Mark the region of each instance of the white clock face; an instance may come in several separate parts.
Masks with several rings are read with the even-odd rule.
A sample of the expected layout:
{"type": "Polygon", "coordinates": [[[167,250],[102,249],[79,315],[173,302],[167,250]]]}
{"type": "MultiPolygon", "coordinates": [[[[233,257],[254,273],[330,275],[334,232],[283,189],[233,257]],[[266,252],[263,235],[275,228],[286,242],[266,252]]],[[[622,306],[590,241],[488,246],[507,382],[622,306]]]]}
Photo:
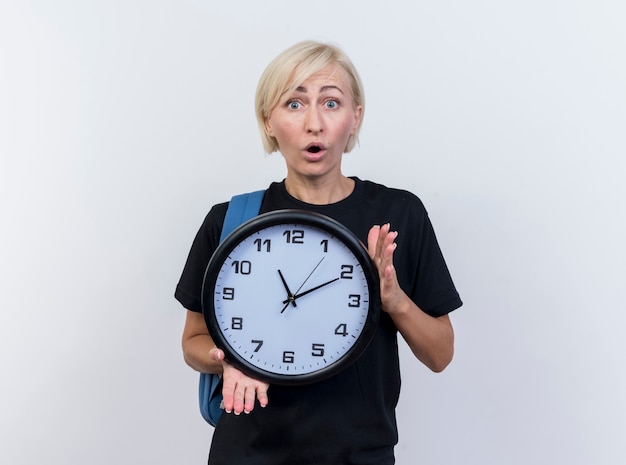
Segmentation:
{"type": "Polygon", "coordinates": [[[266,372],[273,380],[286,381],[290,378],[302,380],[314,373],[321,372],[343,360],[354,348],[356,344],[373,331],[370,304],[372,283],[362,262],[366,253],[360,245],[357,254],[342,240],[332,233],[309,224],[298,223],[268,225],[247,235],[231,249],[213,272],[215,276],[212,298],[212,315],[210,323],[221,342],[227,344],[225,349],[257,373],[266,372]]]}

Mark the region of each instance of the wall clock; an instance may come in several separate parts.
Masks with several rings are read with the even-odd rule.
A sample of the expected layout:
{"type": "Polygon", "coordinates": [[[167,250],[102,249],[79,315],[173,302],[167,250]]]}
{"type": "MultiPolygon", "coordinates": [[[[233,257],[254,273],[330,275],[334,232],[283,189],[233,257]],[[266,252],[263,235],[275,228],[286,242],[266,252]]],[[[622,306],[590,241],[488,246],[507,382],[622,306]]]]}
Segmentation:
{"type": "Polygon", "coordinates": [[[248,375],[270,383],[286,385],[307,384],[331,377],[355,361],[367,347],[376,329],[380,314],[379,280],[377,272],[364,246],[345,226],[326,216],[301,210],[279,210],[260,215],[238,227],[216,249],[206,270],[202,294],[204,317],[209,331],[217,346],[224,350],[227,360],[248,375]]]}

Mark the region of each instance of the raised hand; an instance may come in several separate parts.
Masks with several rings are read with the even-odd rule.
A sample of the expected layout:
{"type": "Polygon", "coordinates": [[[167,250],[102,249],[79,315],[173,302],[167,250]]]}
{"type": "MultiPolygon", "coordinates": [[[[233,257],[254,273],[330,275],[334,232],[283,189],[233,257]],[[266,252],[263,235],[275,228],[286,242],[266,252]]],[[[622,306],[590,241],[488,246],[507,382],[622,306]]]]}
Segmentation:
{"type": "Polygon", "coordinates": [[[375,226],[370,229],[368,236],[368,248],[369,254],[377,268],[380,279],[380,288],[383,310],[389,313],[394,313],[399,307],[402,302],[406,300],[406,295],[399,286],[393,261],[393,255],[397,245],[395,241],[399,234],[395,231],[391,231],[389,223],[381,226],[375,226]]]}

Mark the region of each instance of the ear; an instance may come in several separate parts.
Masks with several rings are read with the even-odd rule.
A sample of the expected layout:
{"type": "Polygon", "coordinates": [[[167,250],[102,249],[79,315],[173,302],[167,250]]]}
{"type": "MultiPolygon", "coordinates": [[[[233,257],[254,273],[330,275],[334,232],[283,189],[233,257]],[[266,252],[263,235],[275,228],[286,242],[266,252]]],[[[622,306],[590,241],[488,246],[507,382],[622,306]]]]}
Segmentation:
{"type": "Polygon", "coordinates": [[[269,116],[264,119],[264,124],[267,135],[271,137],[275,137],[274,136],[269,116]]]}
{"type": "Polygon", "coordinates": [[[355,109],[355,121],[352,129],[352,133],[353,135],[357,133],[359,127],[361,122],[363,111],[363,107],[359,104],[355,109]]]}

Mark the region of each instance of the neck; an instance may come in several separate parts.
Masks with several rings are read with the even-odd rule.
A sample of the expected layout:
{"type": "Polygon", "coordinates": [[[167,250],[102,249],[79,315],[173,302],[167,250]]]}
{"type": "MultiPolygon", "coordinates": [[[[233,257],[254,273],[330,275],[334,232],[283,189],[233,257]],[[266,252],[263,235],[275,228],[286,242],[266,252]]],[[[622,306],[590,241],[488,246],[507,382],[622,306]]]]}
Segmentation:
{"type": "Polygon", "coordinates": [[[338,179],[330,181],[321,181],[306,179],[295,179],[288,176],[285,180],[285,188],[290,195],[303,202],[315,205],[326,205],[338,202],[346,198],[353,192],[355,185],[354,180],[341,175],[338,179]]]}

